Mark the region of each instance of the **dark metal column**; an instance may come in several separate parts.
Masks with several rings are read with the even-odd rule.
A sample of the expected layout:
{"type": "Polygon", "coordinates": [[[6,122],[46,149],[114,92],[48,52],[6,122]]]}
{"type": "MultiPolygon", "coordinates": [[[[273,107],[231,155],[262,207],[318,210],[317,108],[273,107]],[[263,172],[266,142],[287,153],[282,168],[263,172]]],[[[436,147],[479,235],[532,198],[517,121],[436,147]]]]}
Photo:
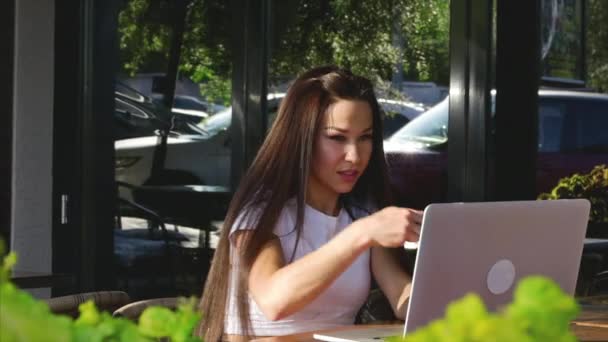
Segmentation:
{"type": "Polygon", "coordinates": [[[114,76],[118,59],[117,28],[119,0],[84,0],[83,4],[82,23],[82,133],[82,180],[81,199],[82,215],[81,225],[82,235],[82,259],[81,272],[82,290],[102,289],[112,286],[113,272],[112,268],[113,248],[113,217],[116,200],[114,181],[114,166],[113,121],[114,99],[114,76]]]}
{"type": "MultiPolygon", "coordinates": [[[[81,18],[82,8],[79,0],[65,0],[61,3],[55,2],[55,37],[54,45],[55,53],[53,101],[53,197],[52,250],[53,259],[52,268],[54,274],[69,275],[78,280],[82,268],[81,245],[82,237],[81,192],[82,176],[81,141],[82,114],[81,99],[81,18]]],[[[66,288],[53,287],[51,295],[56,296],[79,292],[79,284],[72,284],[66,288]]]]}
{"type": "Polygon", "coordinates": [[[0,79],[0,156],[2,156],[0,163],[0,203],[4,203],[0,207],[0,238],[4,240],[5,245],[7,248],[10,241],[11,213],[12,173],[12,149],[13,145],[12,141],[13,133],[13,70],[14,48],[14,36],[15,4],[15,0],[5,0],[0,3],[0,41],[0,79]]]}
{"type": "Polygon", "coordinates": [[[488,128],[490,114],[491,60],[492,0],[464,0],[451,2],[450,49],[450,109],[448,137],[448,201],[484,201],[488,196],[488,147],[490,143],[488,128]]]}
{"type": "Polygon", "coordinates": [[[265,136],[267,119],[266,102],[268,65],[270,6],[270,0],[232,0],[233,24],[233,65],[232,88],[232,125],[231,130],[232,142],[231,177],[233,189],[237,186],[244,172],[252,161],[265,136]]]}
{"type": "Polygon", "coordinates": [[[540,0],[520,1],[499,0],[497,6],[496,87],[497,92],[496,101],[495,135],[496,143],[496,199],[501,200],[535,199],[538,116],[538,88],[540,77],[540,0]],[[526,34],[515,34],[515,32],[526,32],[526,34]]]}

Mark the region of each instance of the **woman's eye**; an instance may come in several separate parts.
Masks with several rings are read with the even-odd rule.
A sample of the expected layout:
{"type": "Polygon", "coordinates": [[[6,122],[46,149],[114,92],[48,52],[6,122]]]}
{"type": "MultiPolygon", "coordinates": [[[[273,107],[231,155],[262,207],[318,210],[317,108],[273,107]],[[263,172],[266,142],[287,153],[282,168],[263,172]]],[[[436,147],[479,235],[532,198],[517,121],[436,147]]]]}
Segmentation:
{"type": "Polygon", "coordinates": [[[360,140],[363,141],[371,140],[373,139],[373,135],[371,134],[365,134],[360,137],[360,140]]]}
{"type": "Polygon", "coordinates": [[[328,137],[330,138],[329,139],[340,142],[342,142],[346,140],[346,137],[345,137],[341,135],[332,135],[328,137]]]}

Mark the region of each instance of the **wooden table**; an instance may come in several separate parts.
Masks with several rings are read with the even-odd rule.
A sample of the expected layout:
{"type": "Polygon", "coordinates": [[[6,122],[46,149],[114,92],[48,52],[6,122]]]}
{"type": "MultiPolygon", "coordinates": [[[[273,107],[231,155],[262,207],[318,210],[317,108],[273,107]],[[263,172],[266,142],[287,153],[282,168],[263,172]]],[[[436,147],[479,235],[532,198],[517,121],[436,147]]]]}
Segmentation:
{"type": "MultiPolygon", "coordinates": [[[[571,329],[580,341],[608,341],[608,305],[596,304],[590,305],[582,305],[582,311],[578,318],[572,322],[571,329]]],[[[317,341],[312,337],[315,332],[304,333],[277,337],[258,338],[252,341],[263,342],[310,342],[317,341]]],[[[369,325],[355,325],[351,326],[347,326],[340,329],[359,329],[369,327],[369,325]]],[[[374,327],[388,327],[386,328],[402,327],[403,324],[393,325],[374,325],[374,327]]]]}

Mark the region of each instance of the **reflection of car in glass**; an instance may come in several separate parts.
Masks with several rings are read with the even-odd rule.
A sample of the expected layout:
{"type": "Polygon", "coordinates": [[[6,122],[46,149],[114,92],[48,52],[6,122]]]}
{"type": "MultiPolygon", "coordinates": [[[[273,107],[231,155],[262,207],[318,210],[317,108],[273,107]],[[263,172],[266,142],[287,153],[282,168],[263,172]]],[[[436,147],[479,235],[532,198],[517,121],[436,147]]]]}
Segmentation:
{"type": "Polygon", "coordinates": [[[386,99],[380,98],[378,101],[384,112],[383,123],[383,136],[385,139],[416,117],[425,111],[427,108],[418,103],[386,99]]]}
{"type": "MultiPolygon", "coordinates": [[[[228,186],[230,181],[230,164],[231,152],[229,127],[232,119],[232,108],[230,107],[211,116],[196,124],[188,120],[182,120],[180,116],[173,120],[173,127],[167,141],[167,149],[165,163],[165,169],[185,171],[198,179],[201,184],[228,186]]],[[[117,166],[116,171],[116,179],[132,184],[137,185],[143,184],[150,177],[154,153],[159,143],[158,137],[154,135],[117,140],[115,144],[117,166]]],[[[385,111],[390,111],[393,118],[401,116],[409,121],[424,111],[421,106],[407,102],[386,100],[379,100],[381,105],[385,111]]],[[[268,128],[275,118],[280,102],[285,95],[284,93],[270,93],[267,101],[268,115],[268,128]]]]}
{"type": "MultiPolygon", "coordinates": [[[[383,127],[383,136],[387,137],[407,123],[425,111],[425,106],[415,103],[395,100],[379,99],[378,101],[384,112],[383,127]]],[[[231,108],[229,108],[206,120],[203,124],[198,126],[206,130],[215,130],[219,127],[228,128],[231,122],[232,113],[231,108]]],[[[268,95],[268,126],[269,128],[277,113],[280,102],[286,93],[272,93],[268,95]]]]}
{"type": "MultiPolygon", "coordinates": [[[[202,120],[225,109],[227,107],[202,100],[194,96],[176,94],[173,100],[173,105],[171,109],[172,113],[183,119],[194,123],[198,123],[202,120]]],[[[157,94],[153,94],[152,97],[157,103],[162,103],[162,95],[157,94]]]]}
{"type": "MultiPolygon", "coordinates": [[[[182,120],[178,116],[173,122],[175,127],[179,127],[179,131],[172,131],[167,140],[167,147],[165,163],[165,169],[180,170],[190,174],[202,184],[229,186],[230,180],[231,139],[229,130],[232,117],[232,109],[230,107],[205,119],[198,124],[182,120]]],[[[155,136],[146,136],[137,138],[118,140],[115,143],[116,160],[127,167],[116,168],[116,179],[132,184],[137,185],[143,184],[150,177],[154,153],[159,143],[159,139],[155,136]]],[[[270,119],[275,116],[280,100],[285,94],[269,94],[267,105],[270,119]]]]}
{"type": "Polygon", "coordinates": [[[121,83],[117,82],[115,84],[114,137],[115,140],[131,138],[142,136],[148,136],[158,134],[159,129],[167,128],[170,121],[170,115],[167,111],[153,103],[150,99],[133,89],[121,83]]]}
{"type": "MultiPolygon", "coordinates": [[[[553,188],[561,178],[577,172],[589,172],[595,165],[608,163],[608,95],[560,90],[539,90],[539,116],[537,178],[537,193],[546,192],[553,188]]],[[[399,204],[420,208],[431,202],[445,201],[447,181],[448,107],[448,97],[406,125],[385,141],[385,149],[391,181],[399,204]]]]}

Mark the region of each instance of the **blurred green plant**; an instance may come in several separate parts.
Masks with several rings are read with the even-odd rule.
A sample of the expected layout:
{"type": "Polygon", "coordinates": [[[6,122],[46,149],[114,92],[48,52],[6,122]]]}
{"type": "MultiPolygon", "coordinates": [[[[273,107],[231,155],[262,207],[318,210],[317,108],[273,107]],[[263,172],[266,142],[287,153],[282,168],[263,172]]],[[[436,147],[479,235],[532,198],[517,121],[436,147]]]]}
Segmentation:
{"type": "MultiPolygon", "coordinates": [[[[134,341],[138,342],[164,340],[179,342],[201,341],[192,335],[193,330],[200,319],[200,314],[194,310],[196,306],[193,298],[183,300],[175,312],[166,308],[153,306],[146,309],[140,317],[138,324],[123,318],[116,318],[105,312],[99,312],[94,303],[90,301],[81,304],[79,308],[80,315],[75,321],[66,316],[53,314],[45,303],[35,299],[28,293],[19,289],[10,282],[10,271],[17,261],[15,253],[10,253],[3,258],[0,267],[0,341],[4,342],[39,341],[71,341],[75,342],[120,341],[134,341]]],[[[0,257],[5,255],[4,243],[0,239],[0,257]]]]}
{"type": "Polygon", "coordinates": [[[488,312],[484,304],[477,294],[469,294],[461,299],[450,304],[446,311],[445,317],[434,321],[427,325],[404,337],[394,337],[389,339],[390,342],[417,342],[440,341],[448,342],[473,341],[521,341],[525,342],[540,341],[576,341],[576,337],[569,330],[569,322],[578,315],[579,308],[574,298],[564,293],[558,285],[548,278],[540,276],[529,276],[521,280],[514,293],[514,300],[501,311],[497,313],[488,312]]]}
{"type": "Polygon", "coordinates": [[[585,174],[576,173],[569,177],[562,178],[550,193],[544,193],[539,195],[538,199],[545,200],[573,198],[584,198],[589,200],[591,204],[591,209],[589,221],[592,223],[608,223],[608,169],[607,165],[597,165],[589,173],[585,174]]]}
{"type": "MultiPolygon", "coordinates": [[[[201,316],[194,310],[193,299],[183,301],[175,313],[163,307],[149,307],[142,314],[137,325],[129,320],[112,317],[108,312],[99,312],[93,302],[89,301],[81,305],[79,319],[73,320],[66,316],[53,314],[44,303],[35,299],[12,284],[9,277],[10,271],[17,260],[13,252],[2,259],[0,270],[0,342],[38,341],[149,341],[164,340],[180,342],[201,341],[191,334],[201,316]]],[[[436,320],[406,337],[392,337],[389,342],[467,341],[576,341],[575,336],[568,330],[569,322],[578,315],[579,307],[574,299],[563,292],[560,287],[551,280],[540,275],[523,278],[514,292],[514,300],[499,313],[489,313],[478,295],[470,294],[449,305],[444,318],[436,320]]],[[[4,245],[0,239],[0,256],[4,255],[4,245]]]]}

